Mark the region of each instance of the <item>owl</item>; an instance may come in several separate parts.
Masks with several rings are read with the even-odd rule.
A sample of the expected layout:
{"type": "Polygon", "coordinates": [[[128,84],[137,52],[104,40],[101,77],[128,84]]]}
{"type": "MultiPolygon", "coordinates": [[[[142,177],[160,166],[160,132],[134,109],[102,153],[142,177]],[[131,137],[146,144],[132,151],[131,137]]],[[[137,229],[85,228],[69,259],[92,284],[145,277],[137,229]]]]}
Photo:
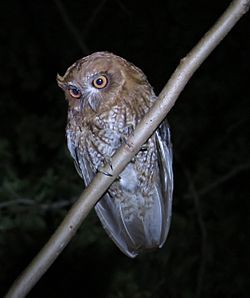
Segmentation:
{"type": "MultiPolygon", "coordinates": [[[[77,61],[68,68],[64,76],[57,76],[58,85],[64,90],[68,105],[68,118],[66,132],[68,149],[74,160],[77,171],[87,187],[104,164],[109,164],[112,170],[112,157],[120,146],[125,143],[129,135],[133,134],[134,129],[157,99],[152,88],[143,72],[133,64],[120,57],[108,52],[96,52],[77,61]]],[[[170,139],[170,131],[166,119],[144,145],[122,172],[95,206],[96,212],[103,226],[107,233],[124,254],[130,257],[134,257],[142,252],[162,247],[166,239],[169,229],[171,217],[173,184],[172,161],[172,147],[170,139]]]]}

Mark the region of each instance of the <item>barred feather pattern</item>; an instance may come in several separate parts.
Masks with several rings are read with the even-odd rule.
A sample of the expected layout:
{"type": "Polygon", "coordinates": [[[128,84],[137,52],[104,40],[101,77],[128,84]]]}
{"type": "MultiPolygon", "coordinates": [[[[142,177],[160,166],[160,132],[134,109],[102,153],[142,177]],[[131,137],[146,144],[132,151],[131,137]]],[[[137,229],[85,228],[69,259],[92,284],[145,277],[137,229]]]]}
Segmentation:
{"type": "MultiPolygon", "coordinates": [[[[156,98],[152,88],[141,70],[121,57],[105,52],[97,52],[78,61],[69,68],[63,77],[57,76],[58,84],[65,92],[69,105],[67,126],[66,131],[68,148],[75,162],[76,167],[86,186],[90,183],[94,176],[106,162],[112,166],[112,157],[116,151],[126,140],[154,102],[156,98]],[[94,77],[103,78],[104,75],[109,84],[100,90],[93,87],[94,77]],[[80,93],[80,98],[75,98],[71,88],[76,88],[80,93]]],[[[160,247],[164,244],[168,233],[171,219],[173,184],[172,161],[172,147],[170,139],[170,131],[166,119],[157,130],[148,140],[141,149],[95,206],[96,213],[100,219],[105,230],[118,247],[129,257],[134,257],[140,253],[160,247]]]]}

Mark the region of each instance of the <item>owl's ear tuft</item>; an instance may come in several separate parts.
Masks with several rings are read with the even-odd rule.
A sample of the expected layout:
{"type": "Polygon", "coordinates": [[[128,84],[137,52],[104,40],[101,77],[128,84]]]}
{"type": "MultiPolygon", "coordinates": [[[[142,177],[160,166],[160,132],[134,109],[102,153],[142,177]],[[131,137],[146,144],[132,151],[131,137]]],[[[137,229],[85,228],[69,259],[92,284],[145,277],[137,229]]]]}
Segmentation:
{"type": "Polygon", "coordinates": [[[63,89],[65,89],[66,85],[65,87],[64,78],[65,77],[58,75],[60,74],[57,74],[56,79],[59,87],[63,89]]]}

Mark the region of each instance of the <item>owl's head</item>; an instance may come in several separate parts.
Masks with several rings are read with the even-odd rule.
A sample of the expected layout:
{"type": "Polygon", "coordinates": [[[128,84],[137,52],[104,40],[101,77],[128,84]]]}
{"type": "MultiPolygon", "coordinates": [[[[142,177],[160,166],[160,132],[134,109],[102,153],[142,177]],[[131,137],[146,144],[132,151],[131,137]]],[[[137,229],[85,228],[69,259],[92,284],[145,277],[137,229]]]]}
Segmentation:
{"type": "Polygon", "coordinates": [[[115,55],[107,52],[97,52],[75,62],[73,65],[68,68],[64,76],[57,75],[57,80],[58,84],[64,91],[70,107],[71,108],[77,111],[81,111],[84,109],[88,109],[95,112],[102,108],[109,107],[110,105],[123,98],[130,98],[130,94],[136,94],[138,89],[144,86],[150,86],[145,76],[141,70],[121,57],[115,55]]]}

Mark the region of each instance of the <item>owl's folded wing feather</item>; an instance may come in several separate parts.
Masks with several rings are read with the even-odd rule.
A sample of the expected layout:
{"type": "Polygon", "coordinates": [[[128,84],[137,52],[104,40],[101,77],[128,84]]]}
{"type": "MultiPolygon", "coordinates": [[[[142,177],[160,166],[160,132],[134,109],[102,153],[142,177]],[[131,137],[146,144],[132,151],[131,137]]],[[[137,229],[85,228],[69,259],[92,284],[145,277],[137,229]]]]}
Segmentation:
{"type": "Polygon", "coordinates": [[[171,220],[172,211],[173,189],[173,180],[172,161],[173,157],[172,150],[172,145],[170,135],[170,129],[167,120],[165,120],[156,131],[156,135],[158,156],[158,160],[159,170],[161,174],[159,176],[160,181],[156,184],[161,187],[161,191],[163,198],[163,200],[165,216],[163,218],[164,233],[162,233],[162,237],[160,247],[163,245],[167,237],[170,226],[171,220]]]}
{"type": "MultiPolygon", "coordinates": [[[[134,257],[143,251],[158,247],[162,247],[166,239],[169,229],[171,218],[173,185],[172,162],[172,148],[170,138],[170,133],[168,124],[165,121],[156,132],[156,141],[158,161],[157,179],[153,187],[154,197],[153,203],[150,209],[146,211],[143,217],[139,216],[138,208],[135,208],[131,215],[133,220],[126,219],[126,211],[128,207],[120,203],[108,193],[96,204],[95,208],[105,230],[116,244],[124,253],[130,257],[134,257]]],[[[139,195],[133,199],[136,201],[140,200],[139,195]]]]}

